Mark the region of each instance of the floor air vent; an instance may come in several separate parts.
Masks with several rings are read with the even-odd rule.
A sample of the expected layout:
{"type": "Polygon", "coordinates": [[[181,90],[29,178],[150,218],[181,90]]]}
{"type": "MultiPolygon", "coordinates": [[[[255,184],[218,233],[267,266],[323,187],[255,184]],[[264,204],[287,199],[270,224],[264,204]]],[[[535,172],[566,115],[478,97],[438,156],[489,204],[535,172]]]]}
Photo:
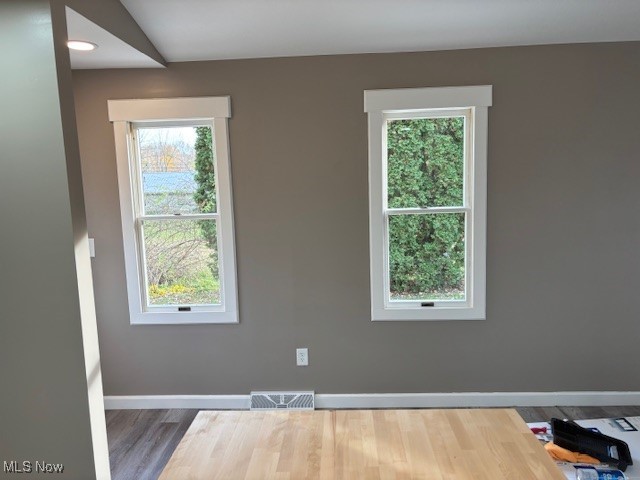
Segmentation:
{"type": "Polygon", "coordinates": [[[250,397],[251,401],[250,408],[252,410],[314,410],[315,406],[314,401],[314,391],[304,392],[272,392],[251,392],[250,397]]]}

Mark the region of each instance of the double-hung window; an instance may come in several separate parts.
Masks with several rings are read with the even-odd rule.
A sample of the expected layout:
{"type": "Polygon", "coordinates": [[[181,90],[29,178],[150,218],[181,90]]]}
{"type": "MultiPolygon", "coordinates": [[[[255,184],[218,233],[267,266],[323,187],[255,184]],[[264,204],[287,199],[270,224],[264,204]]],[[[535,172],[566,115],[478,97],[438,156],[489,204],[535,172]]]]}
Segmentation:
{"type": "Polygon", "coordinates": [[[238,321],[233,217],[227,121],[230,116],[230,97],[201,97],[195,98],[112,100],[108,101],[109,117],[114,125],[127,284],[131,324],[234,323],[238,321]]]}
{"type": "Polygon", "coordinates": [[[485,284],[487,111],[492,101],[492,86],[418,88],[365,91],[365,110],[368,114],[369,134],[370,250],[371,307],[373,320],[468,320],[485,318],[485,284]]]}

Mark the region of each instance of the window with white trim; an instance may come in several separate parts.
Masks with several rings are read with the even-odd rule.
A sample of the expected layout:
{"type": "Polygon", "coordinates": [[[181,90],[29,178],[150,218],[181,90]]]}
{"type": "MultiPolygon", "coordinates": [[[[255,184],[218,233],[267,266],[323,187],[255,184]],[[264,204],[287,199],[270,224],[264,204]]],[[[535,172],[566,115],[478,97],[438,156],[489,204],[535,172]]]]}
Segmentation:
{"type": "Polygon", "coordinates": [[[112,100],[108,101],[109,117],[114,126],[128,296],[131,324],[237,323],[238,317],[234,234],[227,121],[230,116],[230,97],[201,97],[164,99],[112,100]]]}
{"type": "Polygon", "coordinates": [[[371,307],[373,320],[472,320],[485,318],[487,120],[492,98],[492,86],[470,86],[373,90],[364,92],[365,110],[368,114],[369,146],[370,257],[371,307]]]}

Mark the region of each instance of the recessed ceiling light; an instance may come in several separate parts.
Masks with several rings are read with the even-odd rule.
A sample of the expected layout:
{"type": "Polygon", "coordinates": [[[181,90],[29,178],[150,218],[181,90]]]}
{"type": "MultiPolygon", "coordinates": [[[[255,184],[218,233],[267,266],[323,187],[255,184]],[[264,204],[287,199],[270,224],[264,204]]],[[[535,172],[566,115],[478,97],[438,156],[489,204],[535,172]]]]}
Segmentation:
{"type": "Polygon", "coordinates": [[[69,40],[67,43],[68,48],[74,50],[84,51],[88,51],[95,50],[98,46],[95,44],[90,42],[77,40],[69,40]]]}

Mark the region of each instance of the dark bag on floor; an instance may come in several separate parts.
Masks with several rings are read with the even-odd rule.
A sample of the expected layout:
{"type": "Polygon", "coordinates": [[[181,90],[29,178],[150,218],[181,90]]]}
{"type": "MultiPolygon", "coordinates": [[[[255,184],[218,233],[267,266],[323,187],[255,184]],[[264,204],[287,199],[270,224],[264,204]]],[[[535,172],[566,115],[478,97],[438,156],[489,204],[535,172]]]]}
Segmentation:
{"type": "Polygon", "coordinates": [[[627,466],[633,464],[629,448],[626,442],[580,426],[574,422],[570,421],[564,421],[556,418],[552,418],[551,423],[553,435],[553,442],[557,445],[572,451],[587,454],[622,471],[626,470],[627,466]]]}

